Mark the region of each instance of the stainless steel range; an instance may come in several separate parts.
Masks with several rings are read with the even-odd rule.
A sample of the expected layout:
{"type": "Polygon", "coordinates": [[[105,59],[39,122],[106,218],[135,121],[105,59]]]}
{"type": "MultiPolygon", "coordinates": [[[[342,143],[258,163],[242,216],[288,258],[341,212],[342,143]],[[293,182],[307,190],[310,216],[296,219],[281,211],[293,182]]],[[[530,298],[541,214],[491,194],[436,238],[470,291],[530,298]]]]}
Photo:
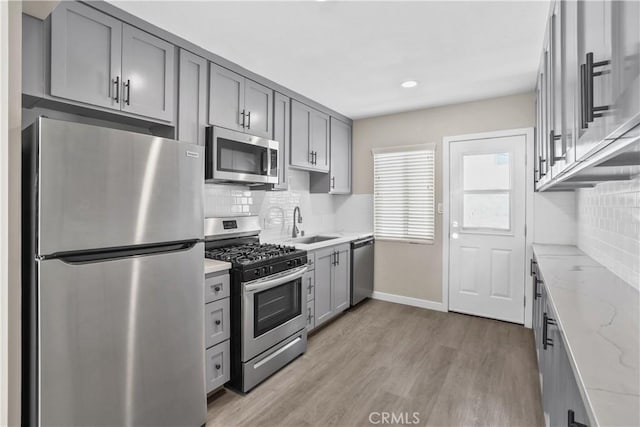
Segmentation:
{"type": "Polygon", "coordinates": [[[205,219],[205,233],[206,237],[205,254],[207,258],[231,262],[231,380],[228,385],[242,392],[247,392],[301,354],[306,351],[306,297],[302,290],[302,277],[307,269],[307,252],[287,246],[259,243],[260,228],[258,218],[254,216],[210,218],[205,219]]]}

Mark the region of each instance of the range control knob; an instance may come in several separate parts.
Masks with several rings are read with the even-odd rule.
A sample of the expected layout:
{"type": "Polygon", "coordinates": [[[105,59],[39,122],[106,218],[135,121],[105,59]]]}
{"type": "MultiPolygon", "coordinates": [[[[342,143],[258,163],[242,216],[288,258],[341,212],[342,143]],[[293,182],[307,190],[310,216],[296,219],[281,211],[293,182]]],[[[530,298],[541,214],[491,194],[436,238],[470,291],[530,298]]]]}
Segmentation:
{"type": "Polygon", "coordinates": [[[258,276],[260,275],[260,269],[256,269],[254,272],[255,275],[258,276]]]}
{"type": "Polygon", "coordinates": [[[268,268],[266,267],[263,268],[263,273],[266,274],[268,273],[268,268]]]}

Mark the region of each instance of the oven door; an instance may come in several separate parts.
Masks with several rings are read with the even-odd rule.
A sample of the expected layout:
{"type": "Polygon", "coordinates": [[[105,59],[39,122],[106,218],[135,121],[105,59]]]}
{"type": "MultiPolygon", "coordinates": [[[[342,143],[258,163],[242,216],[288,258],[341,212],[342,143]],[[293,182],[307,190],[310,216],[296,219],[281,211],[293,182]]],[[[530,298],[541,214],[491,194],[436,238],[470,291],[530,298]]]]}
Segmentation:
{"type": "Polygon", "coordinates": [[[303,314],[306,310],[306,296],[302,291],[302,277],[307,270],[307,266],[301,267],[242,284],[242,292],[243,296],[242,305],[242,361],[246,362],[292,335],[306,327],[306,320],[303,314]]]}
{"type": "Polygon", "coordinates": [[[279,143],[274,141],[214,126],[207,129],[207,145],[205,155],[205,177],[208,182],[241,182],[261,184],[269,183],[278,184],[278,159],[279,143]]]}

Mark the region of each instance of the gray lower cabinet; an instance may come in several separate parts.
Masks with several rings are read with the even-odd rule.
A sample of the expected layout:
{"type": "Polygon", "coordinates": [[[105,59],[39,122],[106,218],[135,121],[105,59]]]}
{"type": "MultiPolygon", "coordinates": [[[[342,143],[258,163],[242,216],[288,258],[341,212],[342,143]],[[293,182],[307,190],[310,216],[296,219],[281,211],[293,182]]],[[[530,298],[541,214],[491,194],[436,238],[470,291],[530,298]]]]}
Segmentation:
{"type": "Polygon", "coordinates": [[[316,172],[329,173],[329,157],[330,153],[329,134],[330,120],[329,116],[315,109],[295,100],[291,100],[291,140],[290,165],[297,168],[316,172]]]}
{"type": "Polygon", "coordinates": [[[215,346],[208,348],[205,353],[206,367],[206,392],[209,393],[221,387],[230,380],[230,342],[227,340],[215,346]]]}
{"type": "Polygon", "coordinates": [[[329,174],[311,174],[310,179],[310,192],[315,193],[344,194],[351,194],[351,170],[352,148],[352,129],[350,125],[332,117],[330,119],[330,167],[329,174]]]}
{"type": "Polygon", "coordinates": [[[321,249],[315,251],[315,281],[314,308],[315,322],[314,327],[320,326],[324,323],[349,307],[350,295],[350,244],[343,244],[321,249]]]}
{"type": "Polygon", "coordinates": [[[205,343],[206,377],[207,393],[223,386],[230,378],[230,300],[229,275],[227,271],[205,275],[205,343]]]}
{"type": "Polygon", "coordinates": [[[546,424],[550,426],[571,425],[568,421],[571,416],[577,424],[589,425],[590,421],[577,383],[574,371],[570,363],[562,332],[556,320],[557,316],[547,294],[541,272],[533,259],[532,263],[533,293],[533,327],[540,379],[543,408],[546,424]]]}
{"type": "Polygon", "coordinates": [[[59,4],[51,15],[51,41],[50,92],[52,96],[114,110],[120,110],[139,116],[170,122],[174,119],[175,86],[174,75],[174,46],[169,43],[78,2],[69,2],[59,4]]]}
{"type": "Polygon", "coordinates": [[[274,119],[273,128],[273,139],[280,143],[279,150],[279,154],[278,163],[279,161],[278,176],[279,180],[278,184],[273,186],[274,190],[289,190],[289,177],[288,168],[289,164],[290,142],[290,98],[281,94],[276,92],[274,96],[274,104],[273,115],[274,119]]]}
{"type": "Polygon", "coordinates": [[[210,78],[209,120],[210,124],[271,139],[273,138],[273,90],[244,77],[216,64],[211,63],[210,78]]]}
{"type": "Polygon", "coordinates": [[[205,145],[205,131],[207,124],[207,71],[208,63],[205,59],[195,55],[183,49],[180,50],[178,97],[178,140],[193,143],[200,145],[205,145]]]}

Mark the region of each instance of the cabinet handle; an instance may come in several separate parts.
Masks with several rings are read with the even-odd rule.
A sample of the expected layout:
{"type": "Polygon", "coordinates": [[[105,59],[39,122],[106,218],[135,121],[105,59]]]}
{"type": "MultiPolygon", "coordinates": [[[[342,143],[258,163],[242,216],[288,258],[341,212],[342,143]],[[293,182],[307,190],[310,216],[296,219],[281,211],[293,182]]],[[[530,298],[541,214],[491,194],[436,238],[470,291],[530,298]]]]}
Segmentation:
{"type": "Polygon", "coordinates": [[[556,324],[555,320],[554,320],[548,316],[546,312],[543,315],[543,349],[547,351],[547,347],[551,346],[552,348],[553,344],[553,340],[554,339],[548,338],[548,326],[551,325],[556,325],[556,324]]]}
{"type": "Polygon", "coordinates": [[[587,425],[582,423],[578,422],[575,421],[575,412],[572,410],[568,410],[568,419],[567,426],[570,427],[588,427],[587,425]]]}
{"type": "Polygon", "coordinates": [[[215,364],[215,368],[216,370],[220,370],[221,369],[221,365],[219,364],[215,364]]]}
{"type": "Polygon", "coordinates": [[[335,189],[335,177],[334,175],[331,179],[331,188],[334,189],[335,189]]]}
{"type": "Polygon", "coordinates": [[[539,176],[542,177],[546,175],[546,172],[543,172],[543,163],[547,162],[546,161],[546,159],[545,159],[540,156],[539,157],[539,176]]]}
{"type": "Polygon", "coordinates": [[[533,258],[531,259],[530,260],[530,276],[533,276],[534,274],[534,269],[537,264],[537,263],[533,258]]]}
{"type": "Polygon", "coordinates": [[[251,129],[251,113],[250,110],[247,114],[247,129],[251,129]]]}
{"type": "Polygon", "coordinates": [[[246,117],[245,114],[245,110],[243,109],[241,113],[242,118],[242,122],[241,124],[242,128],[245,128],[245,121],[246,117]]]}
{"type": "Polygon", "coordinates": [[[309,151],[309,163],[312,164],[313,164],[313,151],[309,151]]]}
{"type": "Polygon", "coordinates": [[[124,85],[125,89],[126,87],[126,92],[125,103],[126,105],[130,105],[130,81],[128,78],[127,81],[124,85]]]}
{"type": "Polygon", "coordinates": [[[539,284],[543,283],[542,282],[542,281],[538,279],[537,274],[535,274],[534,291],[534,300],[537,300],[537,298],[541,298],[542,297],[542,293],[539,292],[539,284]]]}
{"type": "Polygon", "coordinates": [[[312,316],[311,313],[311,307],[308,307],[308,310],[307,323],[311,323],[312,316]]]}
{"type": "Polygon", "coordinates": [[[310,294],[311,292],[312,286],[311,281],[311,277],[309,277],[308,279],[308,283],[309,281],[307,288],[308,286],[308,290],[310,294]]]}
{"type": "Polygon", "coordinates": [[[216,325],[220,325],[221,323],[222,322],[218,319],[214,321],[216,322],[215,323],[216,325]]]}
{"type": "Polygon", "coordinates": [[[603,67],[612,64],[609,60],[594,62],[593,56],[593,52],[589,52],[586,56],[585,72],[586,76],[586,85],[585,89],[586,105],[586,112],[585,116],[587,125],[592,122],[597,118],[603,117],[603,112],[608,111],[610,106],[594,106],[593,92],[594,90],[594,77],[605,75],[610,73],[610,70],[594,71],[597,68],[603,67]]]}
{"type": "Polygon", "coordinates": [[[564,151],[562,156],[556,156],[556,142],[557,140],[561,140],[562,136],[563,135],[556,135],[553,129],[550,132],[550,145],[551,157],[550,155],[551,161],[551,166],[555,166],[554,165],[556,161],[564,160],[565,158],[564,151]]]}
{"type": "Polygon", "coordinates": [[[586,89],[587,83],[586,68],[586,64],[580,64],[580,93],[581,97],[580,108],[580,129],[586,129],[588,126],[587,113],[587,96],[586,89]]]}
{"type": "Polygon", "coordinates": [[[119,103],[120,98],[119,94],[120,90],[120,79],[118,75],[113,81],[114,86],[115,84],[115,88],[114,95],[115,93],[114,99],[116,103],[119,103]]]}
{"type": "Polygon", "coordinates": [[[340,252],[336,252],[337,258],[337,265],[341,264],[340,263],[340,252]]]}
{"type": "Polygon", "coordinates": [[[315,150],[313,153],[313,164],[316,165],[317,165],[317,153],[315,150]]]}

